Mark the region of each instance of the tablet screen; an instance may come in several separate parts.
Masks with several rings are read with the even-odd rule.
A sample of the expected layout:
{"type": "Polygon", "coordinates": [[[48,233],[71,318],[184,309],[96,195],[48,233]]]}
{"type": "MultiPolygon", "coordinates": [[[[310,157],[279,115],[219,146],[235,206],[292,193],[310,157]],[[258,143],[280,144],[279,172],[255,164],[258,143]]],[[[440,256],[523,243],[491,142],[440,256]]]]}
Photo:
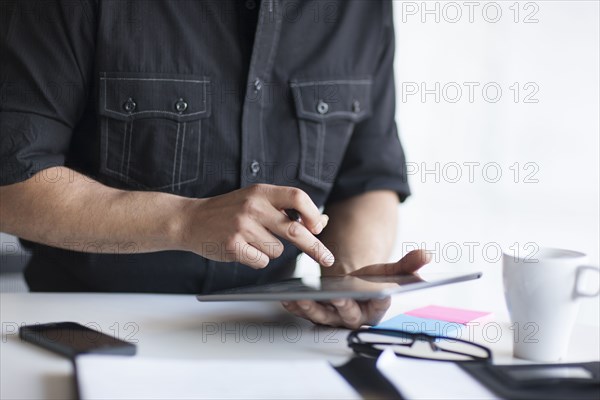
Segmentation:
{"type": "Polygon", "coordinates": [[[482,276],[480,272],[464,274],[437,273],[385,276],[348,276],[295,278],[266,284],[247,286],[197,295],[199,301],[230,301],[253,300],[299,300],[303,299],[318,300],[328,300],[336,298],[351,298],[358,299],[381,298],[396,293],[422,289],[429,287],[476,279],[482,276]]]}

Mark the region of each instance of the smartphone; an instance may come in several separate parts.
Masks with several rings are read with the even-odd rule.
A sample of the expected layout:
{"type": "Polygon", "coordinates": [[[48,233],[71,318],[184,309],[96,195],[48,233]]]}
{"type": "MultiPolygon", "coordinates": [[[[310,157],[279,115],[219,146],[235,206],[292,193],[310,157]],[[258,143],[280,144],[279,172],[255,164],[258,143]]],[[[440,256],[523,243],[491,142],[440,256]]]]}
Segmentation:
{"type": "Polygon", "coordinates": [[[23,326],[19,329],[19,335],[21,339],[74,360],[77,355],[90,353],[99,354],[124,355],[133,355],[137,352],[135,344],[115,338],[74,322],[59,322],[52,323],[23,326]]]}

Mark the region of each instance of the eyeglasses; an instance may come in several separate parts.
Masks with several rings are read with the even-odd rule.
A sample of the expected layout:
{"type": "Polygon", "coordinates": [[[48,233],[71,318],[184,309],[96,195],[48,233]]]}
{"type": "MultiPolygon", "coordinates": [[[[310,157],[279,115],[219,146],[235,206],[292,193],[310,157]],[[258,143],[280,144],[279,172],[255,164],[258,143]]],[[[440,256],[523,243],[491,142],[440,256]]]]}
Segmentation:
{"type": "Polygon", "coordinates": [[[379,356],[385,349],[390,348],[399,356],[420,359],[443,361],[491,361],[492,353],[488,348],[479,344],[456,338],[441,336],[434,336],[420,333],[382,329],[358,329],[350,333],[347,338],[349,347],[358,355],[375,358],[379,356]]]}

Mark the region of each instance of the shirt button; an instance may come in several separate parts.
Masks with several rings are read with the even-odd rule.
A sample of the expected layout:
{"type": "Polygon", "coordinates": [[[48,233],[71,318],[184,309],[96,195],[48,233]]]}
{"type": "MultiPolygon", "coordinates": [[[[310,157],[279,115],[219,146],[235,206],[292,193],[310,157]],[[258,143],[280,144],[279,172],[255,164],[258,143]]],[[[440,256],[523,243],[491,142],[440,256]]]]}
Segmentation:
{"type": "Polygon", "coordinates": [[[245,3],[245,7],[249,10],[254,10],[256,7],[256,1],[254,0],[246,0],[245,3]]]}
{"type": "Polygon", "coordinates": [[[258,78],[256,78],[253,84],[254,88],[256,92],[260,91],[262,88],[262,81],[258,78]]]}
{"type": "Polygon", "coordinates": [[[323,115],[327,113],[329,110],[329,105],[325,102],[322,100],[320,100],[317,105],[317,111],[318,113],[323,115]]]}
{"type": "Polygon", "coordinates": [[[188,106],[188,103],[184,100],[180,98],[175,104],[175,108],[177,112],[182,113],[187,110],[188,106]]]}
{"type": "Polygon", "coordinates": [[[123,108],[127,113],[131,113],[135,110],[136,106],[136,105],[135,101],[131,98],[128,98],[123,104],[123,108]]]}
{"type": "Polygon", "coordinates": [[[353,103],[352,109],[354,113],[359,113],[361,110],[360,106],[360,102],[357,100],[356,99],[353,103]]]}
{"type": "Polygon", "coordinates": [[[261,169],[260,164],[258,161],[255,160],[251,162],[250,166],[250,170],[253,176],[257,176],[261,169]]]}

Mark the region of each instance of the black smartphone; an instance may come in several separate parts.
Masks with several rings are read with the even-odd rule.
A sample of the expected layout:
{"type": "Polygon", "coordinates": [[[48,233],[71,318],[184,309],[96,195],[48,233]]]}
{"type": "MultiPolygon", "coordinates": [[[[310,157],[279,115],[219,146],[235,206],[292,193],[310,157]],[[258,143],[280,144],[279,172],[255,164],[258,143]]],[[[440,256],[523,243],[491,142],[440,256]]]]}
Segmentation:
{"type": "Polygon", "coordinates": [[[29,342],[72,359],[81,354],[91,353],[98,354],[125,355],[133,355],[137,352],[135,344],[118,339],[74,322],[58,322],[56,323],[51,323],[22,326],[19,330],[19,335],[22,340],[29,342]]]}

